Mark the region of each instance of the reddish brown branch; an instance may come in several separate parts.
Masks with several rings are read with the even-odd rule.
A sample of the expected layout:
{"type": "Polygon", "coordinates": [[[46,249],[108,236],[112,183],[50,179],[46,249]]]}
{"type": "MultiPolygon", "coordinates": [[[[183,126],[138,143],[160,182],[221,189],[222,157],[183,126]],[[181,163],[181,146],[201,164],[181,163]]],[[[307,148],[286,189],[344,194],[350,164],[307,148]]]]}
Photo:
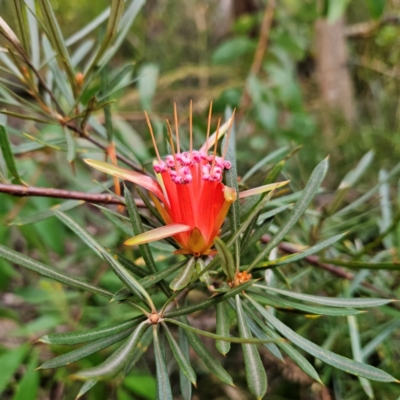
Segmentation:
{"type": "MultiPolygon", "coordinates": [[[[64,199],[82,200],[88,202],[94,203],[117,204],[124,204],[123,201],[109,194],[102,194],[72,191],[61,189],[46,188],[38,187],[9,184],[4,184],[0,183],[0,193],[6,193],[18,197],[31,196],[48,197],[64,199]]],[[[135,202],[138,207],[146,207],[142,200],[137,199],[135,202]]]]}

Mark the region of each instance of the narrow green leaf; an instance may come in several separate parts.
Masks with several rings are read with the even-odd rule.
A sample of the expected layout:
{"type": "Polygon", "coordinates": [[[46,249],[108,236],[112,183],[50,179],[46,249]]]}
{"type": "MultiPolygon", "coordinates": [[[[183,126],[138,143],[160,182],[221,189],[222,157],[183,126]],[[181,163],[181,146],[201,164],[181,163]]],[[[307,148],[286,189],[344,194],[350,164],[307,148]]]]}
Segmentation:
{"type": "Polygon", "coordinates": [[[124,6],[124,0],[111,0],[111,7],[106,31],[99,49],[93,60],[87,70],[85,74],[89,74],[93,68],[97,65],[98,62],[104,54],[107,49],[110,45],[118,29],[120,20],[123,12],[124,6]]]}
{"type": "Polygon", "coordinates": [[[287,146],[285,146],[281,148],[276,150],[271,153],[270,153],[261,160],[254,165],[243,177],[241,181],[243,183],[245,183],[251,176],[265,165],[271,162],[275,161],[287,153],[289,150],[287,146]]]}
{"type": "Polygon", "coordinates": [[[75,94],[77,93],[77,89],[76,85],[75,74],[66,44],[62,35],[61,30],[57,21],[54,14],[52,7],[49,0],[39,0],[39,3],[46,28],[47,29],[48,37],[60,60],[64,66],[68,79],[75,94]]]}
{"type": "Polygon", "coordinates": [[[132,25],[137,15],[142,7],[145,3],[145,0],[133,0],[128,7],[125,12],[120,21],[119,26],[118,32],[114,42],[107,50],[103,56],[97,64],[100,69],[110,61],[118,50],[129,32],[132,25]]]}
{"type": "Polygon", "coordinates": [[[144,332],[148,327],[148,321],[143,321],[130,335],[126,341],[100,365],[81,371],[74,375],[75,378],[85,380],[96,378],[97,379],[103,379],[111,377],[118,373],[130,359],[134,352],[144,332]]]}
{"type": "MultiPolygon", "coordinates": [[[[242,349],[244,357],[246,376],[247,384],[252,394],[258,399],[262,399],[267,390],[267,376],[257,348],[254,344],[242,344],[242,349]]],[[[246,322],[245,315],[242,308],[240,296],[236,295],[235,299],[236,303],[236,312],[239,332],[241,337],[247,339],[253,338],[252,337],[250,330],[246,322]]]]}
{"type": "Polygon", "coordinates": [[[216,249],[217,249],[221,259],[221,266],[223,271],[230,281],[233,281],[235,278],[235,274],[236,268],[233,256],[226,245],[225,244],[220,238],[216,238],[214,242],[216,249]]]}
{"type": "Polygon", "coordinates": [[[8,134],[4,125],[0,125],[0,147],[2,151],[4,159],[6,163],[8,169],[12,176],[16,179],[19,184],[26,185],[24,181],[21,178],[18,172],[13,154],[10,142],[9,141],[8,134]]]}
{"type": "Polygon", "coordinates": [[[349,189],[355,185],[364,174],[372,162],[374,158],[374,152],[371,150],[363,156],[357,165],[354,169],[348,172],[341,182],[337,190],[329,208],[329,214],[333,214],[341,205],[349,189]]]}
{"type": "MultiPolygon", "coordinates": [[[[156,273],[157,274],[148,275],[144,278],[140,279],[139,282],[143,288],[147,288],[170,276],[172,274],[178,269],[184,266],[188,261],[183,261],[161,271],[156,273]]],[[[132,292],[128,288],[124,287],[115,293],[111,301],[119,301],[124,300],[131,296],[132,296],[132,292]]]]}
{"type": "Polygon", "coordinates": [[[324,362],[346,372],[372,380],[384,382],[397,382],[397,380],[389,374],[379,369],[347,358],[334,353],[328,350],[324,349],[299,335],[289,328],[256,302],[246,295],[253,305],[273,327],[283,335],[305,351],[324,362]]]}
{"type": "Polygon", "coordinates": [[[195,268],[196,261],[195,257],[191,257],[178,275],[172,281],[169,286],[172,290],[177,291],[183,289],[189,284],[195,268]]]}
{"type": "MultiPolygon", "coordinates": [[[[136,235],[142,234],[144,231],[139,212],[136,205],[133,197],[130,191],[124,185],[124,192],[128,211],[132,224],[133,230],[136,235]]],[[[154,259],[151,252],[150,248],[148,244],[138,245],[143,258],[150,273],[155,274],[157,270],[154,259]]],[[[160,285],[161,288],[168,297],[170,295],[170,291],[168,287],[165,282],[161,282],[160,285]]]]}
{"type": "Polygon", "coordinates": [[[114,272],[118,277],[132,292],[145,299],[150,307],[153,309],[154,307],[152,300],[146,291],[128,270],[123,266],[99,244],[89,233],[67,215],[55,209],[55,215],[71,229],[90,247],[103,259],[110,265],[114,272]]]}
{"type": "MultiPolygon", "coordinates": [[[[229,170],[225,171],[224,178],[226,185],[236,190],[236,193],[239,193],[237,177],[236,154],[236,128],[234,120],[232,122],[230,137],[227,134],[224,138],[222,146],[225,147],[225,142],[229,139],[227,150],[225,157],[231,164],[231,168],[229,170]]],[[[232,236],[236,234],[240,226],[240,210],[239,195],[231,206],[228,213],[232,232],[232,236]]],[[[235,270],[239,271],[240,263],[240,241],[238,237],[233,241],[234,249],[235,270]]],[[[227,108],[225,112],[225,117],[227,121],[233,116],[230,108],[227,108]]]]}
{"type": "MultiPolygon", "coordinates": [[[[281,348],[301,369],[311,377],[322,384],[322,382],[318,374],[315,369],[305,357],[301,354],[290,344],[286,342],[277,342],[277,346],[281,348]]],[[[252,317],[259,327],[266,333],[269,338],[277,339],[282,338],[276,332],[268,327],[253,311],[246,303],[242,303],[247,314],[252,316],[252,317]]]]}
{"type": "Polygon", "coordinates": [[[273,220],[272,218],[276,215],[286,210],[291,205],[284,205],[273,210],[259,215],[258,219],[262,221],[249,236],[248,240],[243,244],[242,254],[244,254],[250,250],[261,238],[265,234],[269,231],[270,225],[273,220]]]}
{"type": "Polygon", "coordinates": [[[56,209],[53,211],[55,216],[69,228],[78,236],[82,239],[82,241],[92,249],[101,259],[105,259],[103,255],[104,251],[100,244],[83,228],[78,224],[74,220],[64,213],[56,209]]]}
{"type": "Polygon", "coordinates": [[[136,275],[142,278],[146,277],[148,275],[144,269],[138,266],[132,261],[121,254],[116,252],[111,252],[112,256],[118,261],[127,269],[136,275]]]}
{"type": "MultiPolygon", "coordinates": [[[[255,336],[260,339],[265,340],[271,339],[254,321],[246,312],[245,318],[248,326],[255,336]]],[[[284,361],[283,355],[282,354],[279,349],[277,344],[273,343],[264,343],[263,346],[268,349],[271,353],[273,355],[279,359],[279,360],[284,361]]],[[[229,301],[234,303],[232,299],[229,301]]],[[[278,337],[274,338],[278,340],[278,337]]]]}
{"type": "Polygon", "coordinates": [[[26,7],[27,7],[29,11],[27,14],[27,18],[29,27],[30,45],[31,43],[30,50],[30,58],[34,67],[39,70],[40,68],[40,58],[41,54],[40,49],[40,44],[38,24],[36,13],[34,15],[33,13],[35,10],[35,4],[34,0],[25,0],[26,7]]]}
{"type": "Polygon", "coordinates": [[[294,225],[304,213],[317,192],[325,176],[328,166],[328,158],[321,161],[314,170],[301,196],[296,203],[292,211],[275,234],[271,240],[259,254],[254,259],[246,271],[250,271],[282,240],[294,225]]]}
{"type": "Polygon", "coordinates": [[[400,270],[400,263],[396,262],[375,262],[353,261],[349,261],[337,259],[323,259],[320,261],[324,262],[345,267],[351,269],[358,269],[381,270],[400,270]]]}
{"type": "Polygon", "coordinates": [[[269,287],[258,284],[254,284],[254,287],[268,291],[274,292],[282,295],[304,301],[316,303],[321,305],[325,305],[335,307],[343,307],[364,308],[375,307],[387,304],[394,300],[389,299],[367,298],[338,298],[317,296],[298,293],[272,287],[269,287]]]}
{"type": "MultiPolygon", "coordinates": [[[[230,329],[230,324],[227,306],[226,302],[219,302],[216,306],[216,334],[222,336],[226,336],[226,337],[230,336],[229,327],[230,329]]],[[[223,341],[217,340],[216,343],[216,348],[221,354],[226,355],[230,350],[230,342],[223,341]]]]}
{"type": "MultiPolygon", "coordinates": [[[[358,328],[356,317],[352,316],[348,316],[347,318],[349,329],[352,349],[354,360],[359,362],[363,362],[361,351],[361,341],[358,328]]],[[[360,383],[364,391],[370,399],[374,398],[373,390],[369,381],[365,378],[359,377],[360,383]]]]}
{"type": "MultiPolygon", "coordinates": [[[[46,36],[42,36],[42,45],[46,59],[49,60],[47,64],[49,65],[52,75],[51,74],[48,76],[47,83],[49,87],[55,86],[53,90],[58,88],[70,107],[74,104],[74,97],[73,92],[63,72],[60,68],[55,58],[56,54],[54,52],[50,42],[46,36]]],[[[68,128],[63,127],[64,133],[68,128]]]]}
{"type": "Polygon", "coordinates": [[[129,328],[114,334],[110,336],[103,337],[72,351],[61,355],[49,360],[42,364],[39,368],[42,369],[46,369],[59,368],[57,367],[68,365],[76,361],[86,357],[101,350],[110,346],[122,340],[128,336],[132,333],[133,328],[129,328]]]}
{"type": "Polygon", "coordinates": [[[129,373],[140,359],[145,353],[153,340],[153,334],[151,329],[147,329],[149,330],[146,330],[137,346],[136,350],[134,352],[129,361],[126,365],[124,370],[124,374],[125,376],[129,374],[129,373]]]}
{"type": "Polygon", "coordinates": [[[140,298],[145,299],[149,307],[153,310],[156,309],[150,296],[147,292],[127,269],[120,264],[114,257],[107,253],[104,253],[104,257],[113,270],[118,277],[127,287],[129,289],[140,298]]]}
{"type": "Polygon", "coordinates": [[[40,379],[39,372],[35,370],[37,366],[38,362],[38,352],[36,349],[31,356],[24,375],[20,380],[15,394],[12,400],[36,400],[39,387],[40,379]]]}
{"type": "Polygon", "coordinates": [[[141,316],[119,323],[102,327],[85,330],[74,332],[60,333],[56,333],[48,334],[40,338],[38,341],[39,342],[45,343],[53,345],[73,345],[95,340],[100,339],[104,337],[111,336],[134,327],[140,323],[141,316]]]}
{"type": "Polygon", "coordinates": [[[167,311],[164,316],[169,318],[174,317],[190,314],[203,309],[208,308],[220,302],[225,301],[233,297],[237,294],[245,290],[254,284],[254,281],[248,281],[234,288],[223,294],[211,297],[210,298],[199,303],[186,306],[179,308],[179,309],[167,311]]]}
{"type": "Polygon", "coordinates": [[[93,387],[97,384],[98,380],[99,379],[93,379],[85,381],[80,390],[75,400],[77,400],[83,396],[85,394],[93,387]]]}
{"type": "Polygon", "coordinates": [[[110,14],[110,7],[107,7],[104,11],[95,18],[81,29],[73,34],[72,36],[66,39],[66,44],[67,46],[71,46],[79,41],[86,36],[100,25],[105,21],[106,21],[110,14]]]}
{"type": "Polygon", "coordinates": [[[379,189],[381,185],[388,181],[395,176],[400,172],[400,163],[398,163],[387,175],[385,179],[381,180],[373,187],[359,198],[337,212],[333,215],[336,217],[342,216],[351,211],[355,209],[364,203],[376,193],[379,189]]]}
{"type": "Polygon", "coordinates": [[[168,373],[166,362],[164,357],[165,349],[162,348],[158,335],[158,325],[153,325],[153,335],[154,349],[156,365],[157,389],[157,400],[173,400],[172,392],[170,383],[168,373]]]}
{"type": "Polygon", "coordinates": [[[256,344],[273,343],[277,341],[273,339],[259,340],[261,339],[248,338],[228,336],[223,336],[215,334],[195,328],[189,325],[185,325],[184,323],[168,318],[164,318],[163,321],[172,323],[181,327],[187,330],[200,335],[218,340],[226,341],[234,343],[247,343],[256,344]]]}
{"type": "Polygon", "coordinates": [[[379,346],[394,332],[400,328],[400,319],[389,322],[387,326],[368,343],[362,350],[362,354],[363,360],[365,360],[374,353],[379,346]]]}
{"type": "Polygon", "coordinates": [[[344,237],[346,233],[340,234],[332,237],[316,244],[316,245],[310,247],[304,251],[300,253],[298,253],[270,261],[265,262],[261,264],[255,268],[269,267],[273,267],[278,266],[285,265],[289,263],[295,262],[308,256],[314,254],[327,247],[338,241],[344,237]]]}
{"type": "Polygon", "coordinates": [[[183,315],[180,319],[184,328],[186,328],[184,331],[187,338],[191,346],[196,353],[203,362],[210,372],[217,376],[220,380],[230,385],[234,385],[231,377],[228,373],[215,358],[204,345],[200,340],[195,333],[187,329],[188,321],[186,317],[183,315]]]}
{"type": "MultiPolygon", "coordinates": [[[[260,304],[267,305],[277,308],[284,307],[289,307],[289,311],[294,309],[304,311],[304,312],[318,315],[339,316],[343,316],[356,315],[362,313],[362,311],[357,310],[350,308],[327,307],[323,306],[315,306],[305,305],[296,301],[287,300],[280,297],[267,295],[269,297],[254,296],[253,294],[253,298],[257,300],[260,304]]],[[[281,309],[281,311],[285,311],[285,309],[281,309]]]]}
{"type": "Polygon", "coordinates": [[[73,162],[75,160],[76,156],[76,144],[73,136],[70,130],[69,129],[64,127],[64,133],[66,138],[67,146],[67,159],[69,163],[73,162]]]}
{"type": "MultiPolygon", "coordinates": [[[[192,384],[191,382],[181,369],[179,369],[180,386],[182,397],[183,395],[184,400],[192,400],[192,384]]],[[[190,353],[189,343],[187,337],[184,332],[185,331],[181,328],[178,329],[179,341],[179,346],[184,356],[188,360],[190,360],[190,353]]]]}
{"type": "Polygon", "coordinates": [[[0,375],[0,393],[3,393],[9,382],[17,370],[20,365],[23,361],[27,353],[28,353],[29,347],[27,344],[21,346],[11,350],[6,351],[0,355],[0,365],[6,366],[0,375]]]}
{"type": "Polygon", "coordinates": [[[30,52],[29,39],[29,32],[27,24],[26,17],[25,8],[22,0],[15,0],[10,2],[14,15],[15,20],[17,23],[17,30],[23,47],[28,56],[30,52]]]}
{"type": "Polygon", "coordinates": [[[94,293],[102,296],[111,298],[113,294],[105,290],[97,287],[89,283],[87,283],[77,278],[66,273],[52,268],[31,258],[14,251],[4,246],[0,245],[0,258],[3,258],[11,262],[29,269],[40,274],[41,275],[67,285],[94,293]]]}
{"type": "Polygon", "coordinates": [[[196,384],[196,375],[193,369],[190,364],[189,358],[187,358],[181,350],[180,346],[178,344],[171,333],[167,325],[163,323],[163,328],[169,343],[174,356],[179,366],[182,371],[195,386],[196,384]]]}

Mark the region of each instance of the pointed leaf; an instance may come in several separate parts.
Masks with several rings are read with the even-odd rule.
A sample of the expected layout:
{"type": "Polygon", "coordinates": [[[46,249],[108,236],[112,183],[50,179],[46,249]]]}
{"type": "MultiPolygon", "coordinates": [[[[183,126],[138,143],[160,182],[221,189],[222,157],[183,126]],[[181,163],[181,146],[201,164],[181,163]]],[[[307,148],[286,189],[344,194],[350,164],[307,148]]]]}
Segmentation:
{"type": "Polygon", "coordinates": [[[3,258],[11,262],[29,269],[38,273],[43,276],[68,285],[74,287],[107,297],[111,298],[113,294],[105,290],[97,287],[89,283],[83,281],[62,271],[56,270],[31,258],[14,251],[4,246],[0,245],[0,258],[3,258]]]}
{"type": "Polygon", "coordinates": [[[240,199],[259,194],[265,193],[269,191],[274,190],[280,187],[282,187],[286,185],[291,181],[287,180],[286,181],[273,183],[265,185],[255,188],[243,191],[239,193],[239,197],[240,199]]]}
{"type": "MultiPolygon", "coordinates": [[[[200,340],[195,333],[186,329],[184,331],[187,338],[191,346],[196,353],[199,357],[204,363],[207,368],[222,381],[230,385],[234,385],[231,377],[225,369],[221,365],[212,355],[209,351],[200,340]]],[[[188,325],[188,319],[183,315],[180,319],[184,325],[188,325]]]]}
{"type": "MultiPolygon", "coordinates": [[[[248,325],[250,329],[256,337],[263,340],[270,339],[271,339],[254,321],[246,312],[245,318],[246,318],[247,325],[248,325]]],[[[279,343],[278,344],[278,345],[274,343],[264,343],[263,346],[268,349],[271,353],[273,355],[279,359],[279,360],[284,361],[284,360],[283,356],[278,347],[279,343]]],[[[278,340],[278,337],[274,338],[278,340]]]]}
{"type": "Polygon", "coordinates": [[[163,323],[163,328],[169,343],[174,356],[179,365],[180,369],[189,379],[195,386],[196,384],[196,375],[192,367],[191,367],[189,359],[184,355],[180,348],[180,347],[172,335],[167,325],[163,323]]]}
{"type": "Polygon", "coordinates": [[[13,376],[24,359],[29,349],[29,345],[25,344],[21,346],[14,349],[3,352],[0,356],[0,365],[6,366],[0,375],[0,393],[2,393],[7,386],[10,380],[13,376]]]}
{"type": "Polygon", "coordinates": [[[49,0],[39,0],[39,4],[42,12],[42,14],[47,31],[48,37],[52,44],[60,60],[63,64],[68,77],[68,79],[76,94],[76,86],[75,73],[71,61],[70,56],[68,51],[58,23],[49,0]]]}
{"type": "Polygon", "coordinates": [[[122,332],[139,324],[141,316],[117,324],[109,325],[104,327],[96,328],[74,332],[58,333],[47,334],[39,339],[38,342],[50,344],[55,345],[73,345],[95,340],[122,332]]]}
{"type": "Polygon", "coordinates": [[[268,291],[271,291],[286,296],[294,298],[300,300],[309,302],[313,302],[322,305],[326,305],[334,307],[349,307],[360,308],[375,307],[387,304],[395,300],[390,299],[366,298],[340,298],[326,297],[303,294],[276,288],[255,284],[254,287],[268,291]]]}
{"type": "Polygon", "coordinates": [[[301,196],[296,203],[292,211],[271,240],[259,254],[254,259],[246,271],[251,271],[259,262],[262,259],[282,240],[294,225],[304,213],[317,192],[324,178],[328,168],[328,159],[325,159],[316,166],[301,196]]]}
{"type": "MultiPolygon", "coordinates": [[[[260,304],[267,305],[277,308],[286,307],[288,307],[288,311],[295,309],[298,310],[304,311],[304,312],[318,315],[341,316],[356,315],[364,312],[350,308],[340,308],[336,307],[316,306],[305,305],[297,301],[287,300],[280,297],[267,295],[269,297],[254,296],[253,294],[253,298],[257,300],[260,304]]],[[[281,309],[281,311],[285,311],[285,308],[281,309]]]]}
{"type": "Polygon", "coordinates": [[[188,331],[207,337],[219,340],[226,341],[234,343],[247,343],[256,344],[273,343],[277,341],[273,339],[259,340],[261,339],[226,336],[222,336],[198,329],[191,326],[175,320],[168,318],[164,318],[163,321],[172,323],[181,327],[188,331]]]}
{"type": "Polygon", "coordinates": [[[129,360],[136,348],[144,332],[148,327],[148,321],[143,321],[140,325],[136,327],[125,342],[101,364],[95,367],[81,371],[74,375],[75,378],[85,380],[96,378],[101,379],[111,377],[120,371],[129,360]]]}
{"type": "Polygon", "coordinates": [[[122,331],[113,335],[101,338],[94,341],[79,348],[49,360],[42,364],[39,368],[44,369],[59,368],[57,367],[68,365],[76,361],[86,357],[101,350],[110,346],[122,340],[131,334],[133,328],[129,328],[122,331]]]}
{"type": "Polygon", "coordinates": [[[12,400],[37,400],[37,396],[39,388],[40,378],[39,373],[36,369],[38,361],[38,349],[36,349],[31,356],[24,375],[18,383],[18,387],[12,400]]]}
{"type": "Polygon", "coordinates": [[[211,307],[220,302],[225,301],[233,297],[237,294],[245,290],[254,284],[254,281],[248,281],[220,295],[211,297],[208,299],[198,303],[185,306],[181,307],[178,309],[165,312],[164,317],[173,317],[190,314],[195,312],[201,310],[211,307]]]}
{"type": "Polygon", "coordinates": [[[129,373],[136,364],[145,353],[153,340],[153,334],[151,329],[147,329],[149,330],[146,330],[141,339],[136,349],[131,357],[129,361],[126,365],[124,371],[124,375],[128,375],[129,373]]]}
{"type": "Polygon", "coordinates": [[[283,335],[305,351],[324,362],[346,372],[372,380],[383,382],[399,382],[389,374],[377,368],[358,362],[349,359],[322,348],[321,347],[306,339],[296,333],[276,318],[270,313],[256,302],[246,295],[253,305],[273,327],[283,335]]]}
{"type": "MultiPolygon", "coordinates": [[[[244,357],[246,376],[247,384],[252,394],[258,399],[263,398],[267,390],[267,378],[265,370],[261,360],[260,355],[256,346],[251,344],[242,344],[242,348],[244,357]]],[[[236,295],[235,299],[236,303],[236,312],[240,336],[247,339],[252,337],[250,330],[246,322],[239,295],[236,295]]]]}
{"type": "Polygon", "coordinates": [[[285,265],[299,260],[304,258],[312,254],[314,254],[336,242],[343,238],[347,233],[337,235],[318,243],[317,244],[306,249],[305,251],[294,254],[280,258],[260,264],[260,267],[268,267],[285,265]]]}
{"type": "MultiPolygon", "coordinates": [[[[363,362],[361,351],[361,341],[359,333],[357,321],[356,317],[352,316],[348,316],[347,318],[349,329],[352,349],[354,361],[363,362]]],[[[367,396],[371,399],[373,399],[374,395],[372,387],[369,381],[365,378],[359,377],[359,380],[362,387],[367,396]]]]}
{"type": "MultiPolygon", "coordinates": [[[[141,220],[140,215],[131,192],[124,186],[124,193],[127,207],[128,211],[131,221],[134,233],[137,236],[145,232],[141,220]]],[[[143,244],[138,246],[146,265],[150,273],[156,273],[157,271],[156,265],[149,246],[148,244],[143,244]]],[[[160,282],[160,286],[164,293],[169,297],[170,293],[170,290],[164,281],[160,282]]]]}
{"type": "Polygon", "coordinates": [[[76,398],[76,400],[77,400],[83,396],[85,394],[93,387],[97,384],[98,380],[99,379],[92,379],[85,382],[84,383],[81,388],[76,398]]]}
{"type": "Polygon", "coordinates": [[[0,125],[0,146],[5,161],[8,169],[12,176],[16,179],[19,184],[26,185],[19,175],[16,165],[8,135],[6,128],[2,125],[0,125]]]}
{"type": "Polygon", "coordinates": [[[119,167],[105,162],[94,160],[88,159],[84,159],[84,162],[94,168],[100,171],[111,175],[119,178],[125,180],[132,182],[150,191],[156,195],[164,204],[168,204],[165,200],[162,190],[160,186],[156,180],[144,174],[134,171],[119,167]]]}
{"type": "MultiPolygon", "coordinates": [[[[185,400],[192,400],[192,385],[190,381],[181,369],[179,371],[180,385],[181,393],[184,399],[185,400]]],[[[190,350],[188,340],[182,328],[178,328],[179,342],[179,346],[185,358],[190,361],[190,356],[189,352],[190,350]]]]}
{"type": "Polygon", "coordinates": [[[285,146],[281,148],[274,151],[266,156],[261,160],[254,165],[250,170],[246,172],[241,181],[243,183],[244,183],[257,171],[270,162],[277,160],[278,158],[282,156],[290,150],[287,148],[289,147],[285,146]]]}
{"type": "MultiPolygon", "coordinates": [[[[225,157],[231,164],[231,168],[224,173],[224,180],[227,186],[234,190],[237,194],[239,192],[238,187],[238,182],[236,160],[236,129],[235,122],[232,121],[230,137],[231,138],[225,137],[223,143],[223,148],[225,148],[227,139],[228,140],[227,147],[227,151],[225,157]]],[[[238,235],[238,231],[240,227],[240,205],[238,195],[230,208],[228,214],[232,233],[231,237],[235,236],[237,238],[232,239],[234,250],[235,270],[238,271],[240,266],[240,241],[238,235]]],[[[234,114],[228,107],[225,112],[226,119],[230,118],[227,122],[234,118],[234,114]]]]}
{"type": "Polygon", "coordinates": [[[101,58],[109,46],[112,40],[117,32],[124,7],[124,0],[112,0],[109,18],[106,31],[103,38],[102,42],[91,64],[87,69],[86,74],[88,74],[97,64],[97,63],[101,58]]]}
{"type": "MultiPolygon", "coordinates": [[[[221,302],[216,304],[216,334],[222,336],[230,336],[229,328],[230,324],[227,306],[226,302],[221,302]]],[[[231,347],[230,342],[223,341],[217,340],[216,345],[217,350],[222,354],[225,355],[229,352],[231,347]]]]}
{"type": "MultiPolygon", "coordinates": [[[[281,348],[300,368],[311,377],[322,384],[322,382],[316,370],[304,356],[300,353],[290,344],[286,342],[278,342],[277,346],[281,348]]],[[[244,308],[246,311],[247,315],[252,315],[252,317],[259,327],[266,333],[268,337],[275,339],[282,338],[276,332],[268,327],[253,311],[247,304],[243,303],[244,308]]]]}
{"type": "Polygon", "coordinates": [[[228,278],[230,281],[234,281],[236,269],[232,253],[230,252],[228,248],[225,244],[221,239],[217,237],[214,241],[215,246],[218,251],[219,254],[221,259],[221,266],[225,274],[228,278]]]}
{"type": "Polygon", "coordinates": [[[145,244],[150,242],[159,240],[176,235],[177,234],[190,231],[191,227],[187,225],[181,224],[175,223],[177,224],[171,224],[157,228],[139,235],[133,237],[125,241],[124,244],[130,246],[145,244]]]}
{"type": "Polygon", "coordinates": [[[157,400],[173,400],[172,392],[168,374],[167,366],[165,361],[164,354],[164,349],[161,348],[161,344],[158,335],[158,326],[153,324],[153,335],[154,349],[156,365],[157,387],[157,400]]]}
{"type": "Polygon", "coordinates": [[[193,274],[195,267],[196,263],[196,259],[195,257],[191,257],[187,262],[180,272],[169,285],[172,290],[176,291],[180,290],[184,288],[189,284],[193,274]]]}

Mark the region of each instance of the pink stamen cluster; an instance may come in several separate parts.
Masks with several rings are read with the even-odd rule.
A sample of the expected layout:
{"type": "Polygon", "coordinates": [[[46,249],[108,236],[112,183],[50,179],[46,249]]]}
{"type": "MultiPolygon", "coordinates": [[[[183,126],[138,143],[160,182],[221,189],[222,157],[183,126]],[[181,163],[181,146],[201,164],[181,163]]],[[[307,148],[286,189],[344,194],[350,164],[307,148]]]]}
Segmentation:
{"type": "Polygon", "coordinates": [[[187,184],[192,182],[193,178],[193,174],[200,166],[201,174],[201,179],[205,181],[216,182],[222,181],[222,175],[224,170],[229,170],[231,167],[231,163],[221,157],[207,154],[208,153],[197,151],[178,153],[172,155],[168,155],[165,157],[165,161],[161,160],[154,165],[154,169],[156,173],[168,172],[173,182],[177,184],[187,184]]]}

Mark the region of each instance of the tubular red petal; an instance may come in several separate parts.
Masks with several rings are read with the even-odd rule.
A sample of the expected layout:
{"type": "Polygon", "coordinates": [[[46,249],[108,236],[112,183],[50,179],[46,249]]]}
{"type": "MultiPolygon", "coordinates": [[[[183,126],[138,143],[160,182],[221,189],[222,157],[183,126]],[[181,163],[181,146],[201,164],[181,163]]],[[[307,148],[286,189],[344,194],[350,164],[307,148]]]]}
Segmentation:
{"type": "Polygon", "coordinates": [[[116,166],[105,162],[94,160],[88,159],[84,159],[84,162],[96,169],[100,171],[111,175],[134,183],[150,191],[156,195],[161,201],[165,203],[165,199],[160,186],[157,181],[150,177],[140,173],[116,166]]]}
{"type": "Polygon", "coordinates": [[[176,235],[180,233],[190,231],[191,227],[186,225],[180,224],[168,224],[170,225],[163,226],[141,234],[131,238],[123,243],[130,246],[143,244],[159,240],[176,235]]]}

